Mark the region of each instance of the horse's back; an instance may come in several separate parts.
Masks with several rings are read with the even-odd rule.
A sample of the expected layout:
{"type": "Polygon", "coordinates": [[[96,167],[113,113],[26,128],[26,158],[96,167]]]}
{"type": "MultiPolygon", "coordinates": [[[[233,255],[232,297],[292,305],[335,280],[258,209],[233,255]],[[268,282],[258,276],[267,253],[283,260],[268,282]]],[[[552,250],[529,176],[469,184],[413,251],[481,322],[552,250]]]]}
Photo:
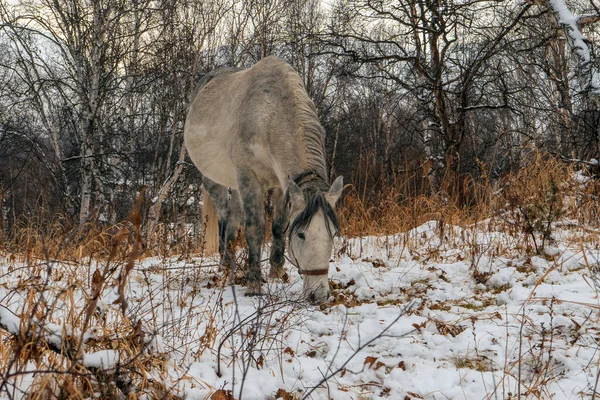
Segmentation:
{"type": "Polygon", "coordinates": [[[301,169],[306,162],[298,150],[298,128],[295,124],[293,113],[294,107],[294,93],[300,90],[306,95],[299,77],[290,65],[277,58],[268,57],[248,69],[239,71],[230,69],[217,70],[208,76],[192,104],[186,120],[185,133],[185,142],[191,158],[202,173],[212,180],[222,185],[237,188],[237,172],[241,169],[251,169],[263,181],[265,186],[276,187],[289,175],[295,172],[283,167],[282,163],[291,164],[293,169],[301,169]]]}

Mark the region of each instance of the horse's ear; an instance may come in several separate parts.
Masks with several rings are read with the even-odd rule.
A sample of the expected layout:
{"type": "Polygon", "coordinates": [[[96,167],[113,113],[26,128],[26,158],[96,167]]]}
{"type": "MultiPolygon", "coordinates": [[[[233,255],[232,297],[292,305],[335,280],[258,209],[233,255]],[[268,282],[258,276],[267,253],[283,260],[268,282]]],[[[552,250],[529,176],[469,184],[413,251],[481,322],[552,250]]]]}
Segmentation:
{"type": "Polygon", "coordinates": [[[325,196],[329,203],[334,207],[341,195],[343,188],[343,176],[339,176],[333,183],[330,188],[328,192],[325,196]]]}
{"type": "Polygon", "coordinates": [[[288,189],[289,201],[288,205],[290,208],[289,212],[292,214],[299,212],[304,209],[306,205],[305,201],[304,196],[299,186],[288,176],[288,189]]]}

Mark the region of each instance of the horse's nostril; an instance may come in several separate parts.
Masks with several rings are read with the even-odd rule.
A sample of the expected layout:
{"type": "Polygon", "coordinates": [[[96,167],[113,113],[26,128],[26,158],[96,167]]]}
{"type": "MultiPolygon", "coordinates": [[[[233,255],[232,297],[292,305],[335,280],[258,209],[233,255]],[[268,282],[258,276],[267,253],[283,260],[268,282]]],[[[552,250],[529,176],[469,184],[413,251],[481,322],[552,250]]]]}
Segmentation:
{"type": "Polygon", "coordinates": [[[311,292],[308,298],[310,302],[315,302],[316,298],[316,296],[314,292],[311,292]]]}

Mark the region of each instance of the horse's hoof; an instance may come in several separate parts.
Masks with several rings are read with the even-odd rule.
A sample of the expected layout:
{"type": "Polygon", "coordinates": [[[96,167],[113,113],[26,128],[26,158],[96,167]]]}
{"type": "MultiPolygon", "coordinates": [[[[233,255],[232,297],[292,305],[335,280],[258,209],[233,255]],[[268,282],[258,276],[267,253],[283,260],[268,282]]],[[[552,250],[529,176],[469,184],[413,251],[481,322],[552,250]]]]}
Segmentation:
{"type": "Polygon", "coordinates": [[[234,283],[243,285],[245,284],[247,280],[246,277],[246,273],[244,269],[242,268],[236,268],[234,274],[234,283]]]}
{"type": "Polygon", "coordinates": [[[248,296],[258,296],[262,295],[262,283],[260,282],[248,282],[247,287],[247,289],[245,295],[248,296]]]}
{"type": "Polygon", "coordinates": [[[289,276],[286,271],[282,267],[278,268],[275,268],[271,267],[269,273],[269,279],[279,279],[286,283],[289,282],[289,276]]]}

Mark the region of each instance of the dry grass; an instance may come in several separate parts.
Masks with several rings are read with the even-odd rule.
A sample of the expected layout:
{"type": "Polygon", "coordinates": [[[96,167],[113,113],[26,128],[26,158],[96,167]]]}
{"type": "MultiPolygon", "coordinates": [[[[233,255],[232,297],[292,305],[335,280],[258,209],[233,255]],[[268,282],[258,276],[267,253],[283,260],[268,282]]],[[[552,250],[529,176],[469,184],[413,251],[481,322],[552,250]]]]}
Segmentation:
{"type": "MultiPolygon", "coordinates": [[[[442,185],[441,193],[432,193],[422,174],[422,170],[392,176],[387,183],[376,182],[377,191],[371,190],[363,177],[371,169],[365,166],[363,173],[358,173],[353,184],[346,185],[343,198],[338,207],[344,237],[352,237],[375,235],[379,236],[405,232],[432,220],[444,225],[466,226],[499,216],[508,229],[519,230],[526,235],[540,234],[549,238],[548,223],[564,218],[590,226],[598,226],[600,181],[592,180],[585,185],[573,178],[580,169],[583,175],[589,174],[584,165],[567,164],[552,156],[537,152],[526,166],[494,183],[489,181],[483,165],[480,178],[447,176],[442,185]]],[[[76,226],[65,215],[49,216],[41,210],[37,215],[18,218],[0,250],[11,253],[23,261],[33,258],[66,260],[76,262],[87,257],[106,259],[110,254],[111,242],[115,234],[123,229],[123,224],[104,226],[92,215],[89,222],[76,226]]],[[[147,238],[148,243],[156,244],[150,249],[146,249],[146,255],[159,255],[164,257],[172,255],[202,255],[202,227],[184,223],[168,224],[159,224],[152,238],[147,238]]]]}
{"type": "MultiPolygon", "coordinates": [[[[140,206],[141,194],[126,222],[98,233],[86,223],[67,234],[58,231],[64,228],[59,224],[46,225],[41,233],[34,230],[36,224],[26,223],[15,238],[16,243],[24,243],[26,251],[20,255],[25,258],[20,271],[13,271],[9,265],[7,275],[11,275],[13,284],[1,300],[4,315],[0,322],[9,351],[2,352],[0,360],[1,391],[20,397],[24,378],[27,382],[29,398],[86,398],[99,395],[103,398],[115,398],[148,393],[165,398],[177,398],[168,393],[172,391],[154,377],[161,376],[164,367],[163,356],[154,344],[154,331],[145,326],[142,316],[129,309],[125,288],[130,274],[137,260],[143,253],[144,244],[141,233],[140,206]],[[94,363],[86,362],[85,356],[98,350],[109,351],[119,357],[120,361],[115,368],[100,368],[94,363]],[[101,300],[107,290],[119,293],[113,304],[118,304],[120,312],[108,308],[101,300]],[[13,308],[18,305],[18,328],[5,316],[11,312],[5,305],[13,308]],[[61,258],[60,268],[55,260],[61,258]],[[15,285],[14,276],[19,278],[15,285]]],[[[16,261],[16,257],[11,257],[9,262],[16,261]]]]}
{"type": "Polygon", "coordinates": [[[404,232],[433,220],[443,225],[467,226],[492,218],[509,225],[510,229],[519,230],[526,235],[539,234],[549,239],[551,224],[565,218],[590,226],[598,226],[600,182],[591,179],[585,186],[575,178],[578,172],[581,176],[591,175],[585,165],[568,164],[548,154],[536,153],[525,167],[492,184],[484,172],[478,181],[469,176],[461,178],[447,177],[442,186],[445,190],[437,194],[431,194],[427,185],[416,185],[414,176],[396,176],[378,192],[372,194],[363,186],[348,185],[339,211],[344,235],[351,237],[373,235],[380,236],[404,232]]]}
{"type": "Polygon", "coordinates": [[[442,189],[437,193],[433,193],[428,180],[424,178],[427,171],[422,167],[411,173],[400,173],[392,175],[386,183],[376,183],[377,191],[371,190],[363,177],[366,173],[359,173],[355,183],[346,187],[343,201],[339,208],[344,234],[351,237],[370,235],[387,235],[410,230],[428,221],[435,220],[456,225],[470,224],[488,217],[492,212],[493,189],[485,173],[478,179],[468,176],[447,175],[441,185],[442,189]]]}
{"type": "MultiPolygon", "coordinates": [[[[161,327],[145,326],[127,310],[123,288],[136,260],[147,255],[195,255],[203,253],[202,239],[164,224],[157,229],[156,248],[144,250],[141,232],[142,223],[139,210],[134,210],[128,221],[107,228],[92,220],[79,226],[71,225],[63,215],[50,220],[41,212],[34,216],[19,218],[0,251],[8,255],[9,260],[26,264],[27,268],[13,293],[25,299],[21,311],[22,335],[3,335],[6,346],[0,346],[0,371],[3,375],[24,373],[32,364],[51,372],[38,375],[32,386],[37,394],[30,398],[45,398],[58,393],[65,398],[85,398],[97,393],[110,397],[124,392],[112,382],[116,376],[107,376],[84,367],[76,355],[85,347],[87,352],[102,349],[118,350],[127,361],[124,376],[136,375],[128,384],[140,393],[167,394],[169,390],[148,376],[160,376],[165,367],[163,356],[159,351],[147,351],[152,344],[151,336],[161,327]],[[97,304],[99,292],[111,287],[118,289],[121,312],[108,317],[97,304]],[[64,342],[55,349],[44,334],[44,327],[52,322],[71,329],[63,334],[64,342]],[[61,260],[61,271],[53,269],[54,260],[61,260]],[[85,298],[86,305],[77,304],[77,298],[85,298]],[[26,335],[27,329],[39,332],[32,335],[26,335]],[[93,335],[84,339],[84,334],[92,331],[93,335]]],[[[446,178],[444,195],[430,194],[426,185],[417,185],[415,176],[397,175],[377,193],[369,192],[367,186],[359,181],[347,187],[339,211],[344,236],[388,235],[409,230],[433,219],[443,231],[444,226],[465,226],[488,221],[489,229],[505,229],[523,239],[517,246],[532,252],[540,252],[552,239],[553,227],[563,220],[593,228],[598,225],[600,183],[593,180],[584,185],[575,178],[579,165],[567,164],[547,155],[536,154],[527,166],[492,185],[484,174],[480,182],[470,178],[446,178]],[[458,188],[450,194],[449,188],[458,188]]],[[[219,327],[209,321],[201,340],[201,347],[193,357],[200,357],[204,349],[215,348],[219,327]]],[[[488,359],[463,356],[452,360],[457,367],[485,371],[489,369],[488,359]]],[[[478,247],[472,246],[473,276],[485,283],[486,273],[477,269],[478,247]]],[[[149,302],[174,302],[192,307],[193,298],[154,299],[151,288],[149,302]]],[[[343,293],[344,288],[334,288],[335,302],[351,306],[352,300],[343,293]]],[[[461,333],[457,327],[439,323],[438,330],[454,335],[461,333]]],[[[515,248],[515,244],[498,244],[497,254],[502,253],[501,246],[515,248]]],[[[436,253],[415,255],[435,259],[436,253]]],[[[205,310],[208,319],[216,310],[205,310]]],[[[215,281],[214,285],[223,285],[225,281],[215,281]]],[[[416,243],[427,238],[413,238],[416,243]]],[[[466,244],[470,238],[459,238],[466,244]]]]}

